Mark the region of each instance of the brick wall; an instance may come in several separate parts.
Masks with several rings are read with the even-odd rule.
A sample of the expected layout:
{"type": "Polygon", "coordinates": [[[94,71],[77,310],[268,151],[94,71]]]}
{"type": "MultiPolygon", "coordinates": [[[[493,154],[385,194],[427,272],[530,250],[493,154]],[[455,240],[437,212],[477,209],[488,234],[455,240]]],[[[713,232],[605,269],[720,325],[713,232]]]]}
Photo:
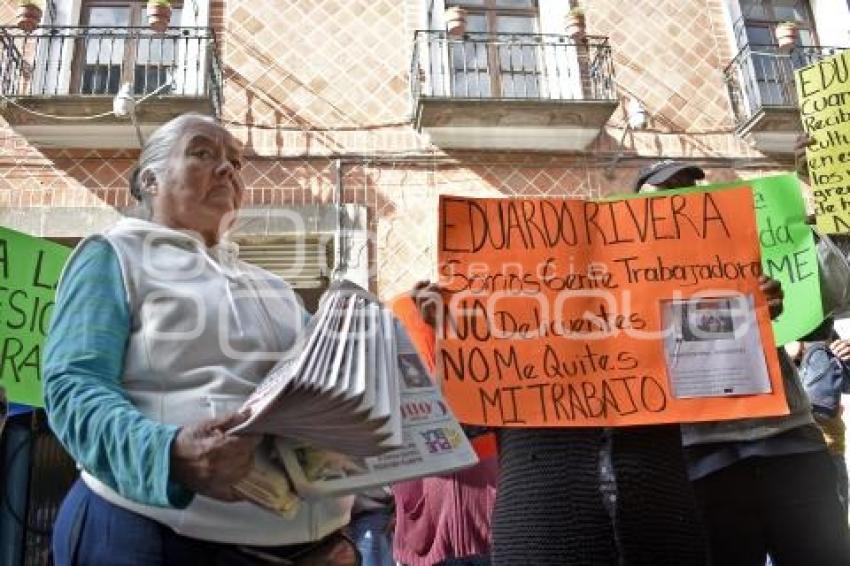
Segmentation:
{"type": "MultiPolygon", "coordinates": [[[[791,165],[757,153],[736,137],[721,70],[731,58],[730,35],[721,0],[586,1],[588,33],[609,36],[613,48],[618,97],[639,99],[651,114],[648,130],[623,134],[625,112],[619,107],[607,126],[586,152],[569,154],[442,152],[412,128],[408,80],[413,32],[418,26],[419,0],[211,0],[210,17],[218,36],[225,79],[223,121],[246,145],[249,158],[244,174],[247,185],[246,203],[257,207],[332,203],[334,183],[332,157],[344,156],[344,200],[367,206],[374,239],[375,288],[385,297],[406,289],[416,278],[433,277],[436,198],[441,193],[598,196],[628,189],[639,167],[654,158],[689,158],[705,166],[713,182],[785,169],[791,165]]],[[[36,207],[101,206],[122,209],[132,204],[125,181],[136,151],[37,150],[0,121],[0,207],[36,207]]],[[[2,1],[0,22],[12,23],[14,11],[2,1]]]]}

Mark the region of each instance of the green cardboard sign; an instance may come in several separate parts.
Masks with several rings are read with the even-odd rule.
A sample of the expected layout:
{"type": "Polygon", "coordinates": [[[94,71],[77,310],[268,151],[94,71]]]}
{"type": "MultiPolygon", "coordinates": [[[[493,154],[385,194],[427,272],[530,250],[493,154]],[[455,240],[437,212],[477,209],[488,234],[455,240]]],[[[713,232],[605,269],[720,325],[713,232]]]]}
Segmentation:
{"type": "MultiPolygon", "coordinates": [[[[796,340],[814,330],[824,319],[822,304],[816,246],[811,228],[805,223],[806,211],[800,187],[795,174],[778,175],[695,187],[664,192],[684,193],[747,186],[751,186],[754,192],[755,210],[761,248],[762,264],[765,274],[781,282],[784,295],[783,312],[773,323],[775,342],[780,345],[796,340]]],[[[653,193],[646,193],[639,196],[649,196],[653,193]]]]}
{"type": "Polygon", "coordinates": [[[824,320],[816,246],[812,230],[805,222],[806,213],[804,201],[796,175],[790,174],[712,185],[707,188],[725,188],[745,184],[753,187],[757,222],[762,253],[762,264],[766,275],[781,282],[784,294],[783,313],[772,323],[777,346],[796,340],[814,330],[824,320]]]}
{"type": "Polygon", "coordinates": [[[0,386],[4,387],[9,401],[35,406],[43,406],[42,384],[41,379],[42,347],[53,310],[55,291],[62,268],[71,252],[70,248],[42,239],[0,227],[0,386]]]}

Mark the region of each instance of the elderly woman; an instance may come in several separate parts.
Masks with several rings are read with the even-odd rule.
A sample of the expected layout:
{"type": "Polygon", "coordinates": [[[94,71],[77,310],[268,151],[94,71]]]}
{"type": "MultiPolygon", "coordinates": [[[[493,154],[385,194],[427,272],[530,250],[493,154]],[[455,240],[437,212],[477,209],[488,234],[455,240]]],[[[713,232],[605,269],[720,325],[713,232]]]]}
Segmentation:
{"type": "Polygon", "coordinates": [[[146,143],[131,179],[131,191],[147,211],[147,219],[123,219],[110,229],[82,241],[64,269],[45,352],[44,377],[45,401],[52,429],[83,471],[62,505],[54,530],[53,549],[56,565],[126,565],[355,564],[358,555],[338,531],[349,520],[349,498],[304,502],[295,518],[289,520],[242,500],[233,486],[249,472],[259,437],[229,435],[227,431],[246,417],[234,412],[292,343],[307,315],[289,286],[275,276],[237,260],[235,247],[222,240],[238,212],[242,195],[240,144],[208,116],[183,115],[162,126],[146,143]]]}

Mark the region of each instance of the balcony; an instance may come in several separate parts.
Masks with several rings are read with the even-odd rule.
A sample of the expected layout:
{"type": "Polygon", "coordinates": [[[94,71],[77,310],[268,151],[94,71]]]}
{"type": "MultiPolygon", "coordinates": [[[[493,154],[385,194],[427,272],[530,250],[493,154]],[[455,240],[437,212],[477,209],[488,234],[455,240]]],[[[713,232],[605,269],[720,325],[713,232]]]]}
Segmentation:
{"type": "Polygon", "coordinates": [[[592,37],[576,41],[561,35],[468,33],[460,38],[450,37],[443,31],[416,31],[411,70],[411,85],[416,128],[430,136],[432,143],[442,148],[559,151],[584,149],[598,134],[616,107],[611,50],[606,38],[592,37]]]}
{"type": "Polygon", "coordinates": [[[797,47],[789,53],[781,53],[775,45],[746,45],[726,68],[724,73],[735,119],[737,134],[751,142],[756,149],[769,153],[792,153],[797,135],[802,132],[794,76],[794,71],[838,52],[841,48],[821,47],[797,47]]]}
{"type": "Polygon", "coordinates": [[[140,146],[136,130],[130,119],[112,114],[113,100],[122,85],[129,83],[136,102],[136,116],[141,132],[149,133],[174,116],[189,111],[218,116],[221,109],[221,73],[214,34],[211,29],[202,27],[172,28],[158,35],[149,28],[63,27],[38,28],[33,34],[26,34],[13,27],[0,27],[0,113],[13,129],[37,146],[64,147],[128,148],[140,146]]]}

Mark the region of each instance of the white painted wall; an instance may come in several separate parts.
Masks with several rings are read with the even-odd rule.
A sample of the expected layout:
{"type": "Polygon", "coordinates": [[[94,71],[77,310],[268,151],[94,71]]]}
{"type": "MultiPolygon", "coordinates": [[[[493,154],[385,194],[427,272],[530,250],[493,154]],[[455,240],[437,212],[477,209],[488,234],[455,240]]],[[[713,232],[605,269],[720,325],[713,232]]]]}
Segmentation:
{"type": "Polygon", "coordinates": [[[850,6],[846,0],[810,0],[811,7],[813,12],[819,41],[822,46],[850,47],[850,6]]]}

